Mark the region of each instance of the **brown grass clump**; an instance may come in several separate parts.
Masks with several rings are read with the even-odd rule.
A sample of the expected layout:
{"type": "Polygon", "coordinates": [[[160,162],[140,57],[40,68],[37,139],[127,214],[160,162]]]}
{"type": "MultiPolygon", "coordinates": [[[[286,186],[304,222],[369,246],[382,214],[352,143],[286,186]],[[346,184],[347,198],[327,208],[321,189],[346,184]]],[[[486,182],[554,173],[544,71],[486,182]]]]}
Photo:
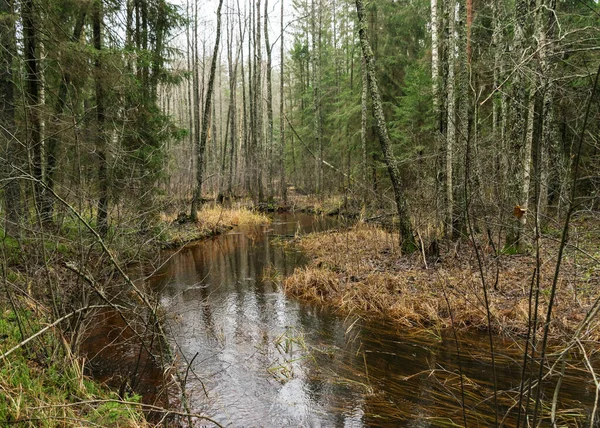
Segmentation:
{"type": "MultiPolygon", "coordinates": [[[[390,318],[401,325],[451,327],[451,312],[456,326],[487,329],[488,325],[478,264],[471,243],[466,241],[446,253],[438,263],[430,263],[427,270],[419,253],[403,257],[398,246],[398,236],[370,226],[360,224],[349,230],[311,234],[301,238],[296,244],[312,258],[308,265],[298,269],[282,283],[287,293],[306,301],[324,305],[342,313],[390,318]]],[[[524,334],[527,330],[529,306],[529,287],[535,263],[535,257],[526,255],[494,255],[490,249],[483,251],[483,268],[488,290],[493,332],[524,334]]],[[[568,257],[563,262],[563,268],[553,314],[552,332],[555,337],[570,334],[575,330],[596,297],[588,287],[575,288],[567,284],[578,276],[577,267],[568,257]]],[[[539,314],[542,325],[556,260],[551,243],[545,243],[548,255],[542,258],[539,314]]]]}
{"type": "Polygon", "coordinates": [[[169,247],[175,246],[202,239],[221,233],[234,227],[250,227],[270,223],[270,218],[261,213],[253,211],[244,207],[232,208],[227,208],[216,205],[205,205],[198,213],[198,223],[176,224],[177,215],[173,214],[161,214],[161,220],[165,226],[163,233],[163,238],[164,246],[169,247]]]}

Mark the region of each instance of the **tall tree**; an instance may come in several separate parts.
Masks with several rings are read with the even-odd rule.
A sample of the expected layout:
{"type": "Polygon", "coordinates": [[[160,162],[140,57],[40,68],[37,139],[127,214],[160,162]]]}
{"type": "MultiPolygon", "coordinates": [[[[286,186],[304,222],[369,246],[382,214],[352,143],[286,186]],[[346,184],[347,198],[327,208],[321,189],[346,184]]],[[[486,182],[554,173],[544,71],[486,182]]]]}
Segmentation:
{"type": "Polygon", "coordinates": [[[0,171],[3,179],[6,179],[4,199],[4,207],[6,214],[4,225],[6,233],[13,236],[18,234],[20,218],[22,214],[20,188],[13,172],[17,162],[18,145],[16,139],[15,112],[15,88],[13,74],[13,60],[16,56],[15,31],[15,23],[12,4],[12,0],[0,0],[0,43],[1,47],[0,52],[0,101],[0,135],[5,144],[0,148],[2,155],[0,171]]]}
{"type": "Polygon", "coordinates": [[[269,41],[268,14],[268,0],[265,0],[264,9],[264,30],[265,48],[267,56],[266,73],[267,97],[266,96],[267,108],[267,144],[268,180],[268,186],[269,198],[272,198],[274,190],[273,185],[273,114],[272,76],[272,57],[271,52],[272,48],[269,41]]]}
{"type": "Polygon", "coordinates": [[[30,154],[31,170],[32,175],[36,180],[34,187],[34,195],[36,203],[36,207],[41,213],[41,207],[43,187],[42,183],[43,175],[41,129],[40,108],[40,81],[37,52],[38,40],[36,9],[33,0],[26,0],[22,3],[23,43],[25,66],[25,78],[26,86],[25,91],[26,111],[28,127],[27,148],[30,154]]]}
{"type": "Polygon", "coordinates": [[[279,115],[280,127],[279,155],[280,177],[280,189],[281,195],[284,205],[287,205],[287,188],[285,170],[285,160],[284,156],[285,152],[285,133],[284,110],[284,63],[285,59],[284,52],[284,8],[283,1],[281,1],[280,8],[280,96],[279,115]]]}
{"type": "Polygon", "coordinates": [[[453,167],[454,159],[453,154],[456,141],[456,122],[457,116],[456,112],[455,77],[457,42],[458,35],[456,29],[456,0],[448,0],[446,8],[448,16],[448,40],[447,59],[448,73],[446,90],[447,92],[447,114],[445,176],[446,204],[445,235],[450,238],[453,236],[454,214],[454,198],[453,175],[454,171],[453,167]]]}
{"type": "Polygon", "coordinates": [[[371,95],[373,112],[376,124],[376,127],[385,161],[394,191],[396,206],[399,218],[399,227],[401,246],[402,250],[406,252],[411,252],[416,249],[416,245],[413,233],[408,205],[403,192],[400,174],[393,153],[391,140],[389,136],[375,72],[375,59],[368,40],[366,23],[364,5],[362,0],[356,0],[356,6],[358,18],[358,29],[360,42],[366,65],[369,88],[371,95]]]}
{"type": "MultiPolygon", "coordinates": [[[[54,203],[54,197],[52,194],[54,190],[55,178],[60,139],[60,133],[58,129],[54,129],[48,136],[46,150],[46,165],[45,178],[46,186],[43,193],[42,208],[42,218],[46,221],[52,221],[53,217],[54,203]]],[[[61,118],[67,105],[67,101],[68,89],[71,83],[71,72],[65,69],[61,74],[59,88],[54,107],[53,117],[54,127],[58,128],[61,118]]],[[[77,43],[81,36],[83,29],[87,12],[86,7],[84,7],[78,12],[72,35],[70,39],[72,43],[77,43]]]]}
{"type": "Polygon", "coordinates": [[[196,186],[193,199],[192,200],[190,218],[194,221],[198,221],[198,208],[200,207],[202,198],[202,188],[204,169],[204,155],[206,147],[209,126],[211,121],[212,94],[213,94],[220,39],[221,23],[221,11],[223,0],[220,0],[217,10],[217,25],[216,30],[215,43],[212,57],[205,103],[204,107],[202,127],[199,144],[196,149],[197,151],[196,155],[197,159],[196,186]]]}
{"type": "Polygon", "coordinates": [[[93,44],[95,51],[95,77],[96,117],[96,151],[98,158],[98,177],[99,195],[97,207],[97,225],[99,233],[103,236],[108,232],[108,211],[109,197],[108,168],[106,156],[107,145],[105,131],[105,100],[103,75],[102,52],[102,43],[103,7],[102,0],[94,0],[93,7],[92,21],[93,33],[93,44]]]}

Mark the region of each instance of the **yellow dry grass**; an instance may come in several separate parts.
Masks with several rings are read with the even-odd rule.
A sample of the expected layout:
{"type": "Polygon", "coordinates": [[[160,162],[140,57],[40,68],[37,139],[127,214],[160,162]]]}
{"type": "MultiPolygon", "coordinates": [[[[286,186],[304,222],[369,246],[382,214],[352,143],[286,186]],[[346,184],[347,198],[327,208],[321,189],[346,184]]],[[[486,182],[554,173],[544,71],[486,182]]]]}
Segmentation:
{"type": "MultiPolygon", "coordinates": [[[[400,254],[397,235],[391,234],[375,227],[360,224],[346,231],[327,232],[308,235],[297,241],[297,245],[312,259],[307,266],[298,269],[283,282],[286,292],[303,300],[323,305],[345,314],[356,314],[389,318],[402,325],[450,327],[454,318],[455,327],[488,328],[481,277],[475,255],[470,243],[463,243],[458,251],[450,251],[441,261],[426,269],[420,254],[414,254],[408,257],[400,254]]],[[[508,255],[495,256],[489,253],[483,255],[483,267],[487,286],[492,323],[491,327],[494,332],[524,334],[527,329],[529,306],[529,286],[535,264],[534,256],[508,255]],[[495,288],[496,269],[498,267],[498,282],[495,288]]],[[[572,265],[565,259],[561,283],[555,303],[552,330],[554,337],[573,333],[596,297],[593,293],[578,292],[563,283],[574,274],[572,265]]],[[[548,255],[543,259],[539,313],[542,326],[556,259],[549,250],[548,255]]]]}
{"type": "Polygon", "coordinates": [[[164,241],[166,246],[180,245],[189,242],[205,238],[220,233],[233,227],[250,227],[269,223],[270,219],[266,215],[251,210],[244,207],[231,208],[227,208],[216,205],[205,205],[198,213],[198,222],[193,224],[189,223],[185,223],[181,225],[175,223],[177,216],[174,214],[161,214],[161,220],[166,226],[164,232],[164,241]]]}

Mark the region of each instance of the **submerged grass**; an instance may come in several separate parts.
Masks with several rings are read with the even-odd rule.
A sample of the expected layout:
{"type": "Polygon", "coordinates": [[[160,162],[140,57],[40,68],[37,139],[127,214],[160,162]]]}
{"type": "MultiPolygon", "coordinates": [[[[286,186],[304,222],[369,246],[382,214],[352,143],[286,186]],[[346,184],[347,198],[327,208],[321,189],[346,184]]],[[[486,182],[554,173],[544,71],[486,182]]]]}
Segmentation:
{"type": "MultiPolygon", "coordinates": [[[[344,314],[355,314],[389,318],[401,325],[424,327],[451,327],[451,318],[444,294],[448,297],[450,309],[453,313],[455,326],[488,329],[485,306],[482,300],[481,283],[477,263],[472,246],[468,243],[461,243],[456,247],[446,249],[443,259],[426,267],[420,253],[403,257],[398,246],[398,236],[369,225],[360,224],[349,230],[311,234],[303,237],[295,243],[312,258],[307,266],[298,269],[282,283],[286,292],[303,300],[329,307],[344,314]]],[[[492,330],[498,333],[524,334],[527,330],[529,303],[529,284],[535,264],[534,256],[494,254],[490,247],[484,253],[484,270],[489,288],[490,309],[492,317],[492,330]]],[[[552,327],[554,337],[565,337],[575,330],[596,298],[594,287],[589,287],[590,281],[598,283],[597,272],[566,259],[552,327]]],[[[540,314],[544,314],[555,262],[555,251],[548,251],[541,268],[541,297],[540,314]]],[[[597,328],[587,337],[598,339],[597,328]]]]}

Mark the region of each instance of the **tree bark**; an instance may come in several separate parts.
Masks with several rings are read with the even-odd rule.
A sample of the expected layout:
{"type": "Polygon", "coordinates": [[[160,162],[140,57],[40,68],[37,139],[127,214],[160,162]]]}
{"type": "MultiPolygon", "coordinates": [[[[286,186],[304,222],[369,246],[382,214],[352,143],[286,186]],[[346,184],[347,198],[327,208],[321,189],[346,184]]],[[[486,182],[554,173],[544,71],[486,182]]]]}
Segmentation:
{"type": "Polygon", "coordinates": [[[272,199],[274,191],[273,184],[273,107],[272,84],[272,63],[271,46],[269,42],[268,19],[268,0],[265,0],[264,9],[264,32],[265,46],[267,57],[266,71],[267,87],[267,150],[268,154],[267,158],[268,172],[268,193],[269,199],[272,199]]]}
{"type": "Polygon", "coordinates": [[[223,0],[220,0],[217,10],[217,22],[215,44],[211,61],[211,66],[207,90],[203,116],[202,129],[196,155],[197,159],[197,169],[195,193],[192,201],[190,217],[193,221],[198,221],[198,210],[202,202],[202,188],[204,169],[204,157],[208,135],[208,131],[211,120],[210,120],[212,100],[216,70],[216,66],[218,55],[218,50],[220,41],[221,21],[221,11],[223,0]]]}
{"type": "Polygon", "coordinates": [[[456,111],[455,88],[455,54],[457,47],[456,20],[456,16],[455,1],[449,0],[447,9],[448,17],[448,62],[447,93],[447,118],[445,176],[446,203],[445,236],[452,239],[453,233],[454,200],[453,195],[453,152],[456,139],[456,111]]]}
{"type": "Polygon", "coordinates": [[[368,92],[368,77],[365,59],[363,55],[361,63],[361,74],[362,78],[361,93],[361,137],[362,165],[362,175],[363,187],[362,191],[363,199],[363,207],[366,208],[368,198],[369,186],[367,185],[368,181],[368,167],[367,144],[367,120],[368,106],[367,102],[368,92]]]}
{"type": "Polygon", "coordinates": [[[96,106],[96,149],[98,157],[98,176],[99,196],[97,208],[97,223],[98,231],[101,236],[105,236],[108,230],[108,207],[109,195],[108,176],[106,156],[106,144],[105,125],[104,84],[102,81],[102,62],[101,58],[102,50],[102,34],[101,30],[103,22],[102,0],[95,0],[93,4],[93,15],[92,19],[93,35],[93,43],[96,55],[95,64],[95,84],[96,106]]]}
{"type": "Polygon", "coordinates": [[[43,189],[42,182],[43,178],[42,161],[41,127],[40,116],[40,79],[38,67],[37,48],[37,32],[35,20],[35,8],[33,0],[25,0],[22,4],[23,36],[23,43],[25,62],[25,96],[27,120],[29,131],[27,141],[28,141],[27,148],[30,154],[32,173],[33,177],[37,180],[34,186],[36,207],[41,213],[41,206],[43,189]]]}
{"type": "Polygon", "coordinates": [[[18,236],[20,219],[22,215],[21,196],[19,183],[13,176],[13,169],[18,162],[18,146],[15,136],[15,88],[13,76],[13,59],[16,55],[15,32],[15,21],[11,18],[13,13],[11,0],[0,0],[0,44],[2,48],[0,52],[0,99],[0,135],[6,144],[1,148],[3,155],[3,163],[1,168],[2,178],[7,179],[4,192],[4,203],[5,213],[4,229],[7,235],[18,236]]]}
{"type": "Polygon", "coordinates": [[[285,150],[285,134],[284,111],[284,62],[285,58],[284,53],[284,10],[283,1],[281,1],[280,10],[280,23],[281,27],[280,32],[280,103],[279,107],[280,133],[279,155],[280,169],[280,191],[284,206],[287,205],[287,189],[285,169],[285,158],[284,154],[285,150]]]}
{"type": "Polygon", "coordinates": [[[416,244],[414,239],[408,206],[404,196],[399,173],[393,153],[391,141],[388,132],[382,105],[382,101],[379,92],[375,71],[375,62],[373,53],[369,44],[366,29],[364,6],[362,0],[356,0],[356,4],[358,19],[358,28],[360,41],[367,68],[369,89],[371,94],[374,117],[376,122],[376,126],[384,158],[392,184],[394,190],[395,200],[399,218],[399,227],[401,247],[404,252],[413,252],[416,248],[416,244]]]}
{"type": "MultiPolygon", "coordinates": [[[[58,129],[54,129],[48,136],[46,151],[46,171],[45,178],[46,186],[43,193],[41,216],[43,221],[52,221],[53,217],[53,207],[54,199],[53,194],[59,141],[59,136],[58,129]]],[[[58,128],[62,116],[66,105],[68,89],[71,81],[71,76],[69,72],[65,71],[62,76],[54,109],[54,127],[58,128]]],[[[80,39],[84,24],[86,14],[86,10],[82,10],[79,14],[73,30],[71,40],[74,44],[80,39]]]]}

